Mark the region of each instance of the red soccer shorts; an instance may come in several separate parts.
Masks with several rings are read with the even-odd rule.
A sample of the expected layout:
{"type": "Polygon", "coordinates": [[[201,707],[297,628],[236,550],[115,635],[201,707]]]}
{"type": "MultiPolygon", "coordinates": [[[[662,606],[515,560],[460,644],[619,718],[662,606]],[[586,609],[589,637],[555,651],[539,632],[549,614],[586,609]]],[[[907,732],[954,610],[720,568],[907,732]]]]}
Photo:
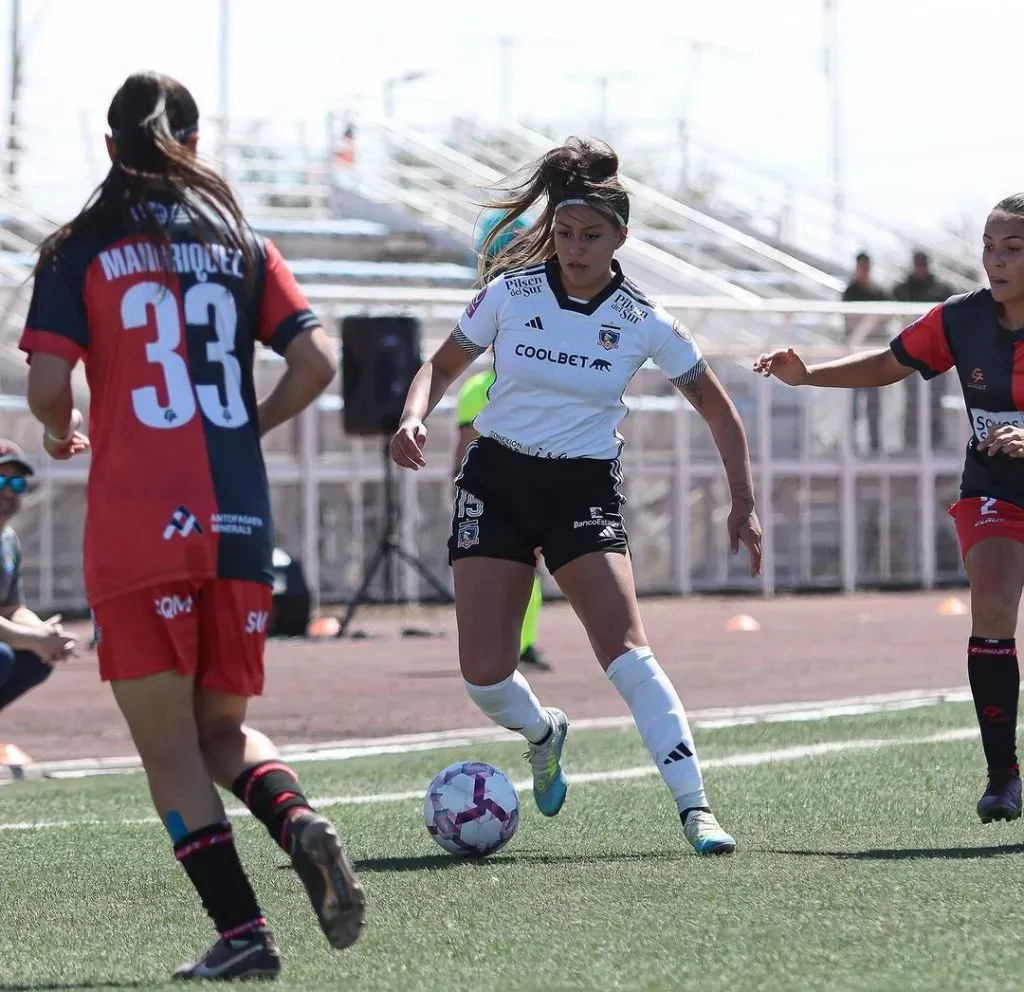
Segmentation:
{"type": "Polygon", "coordinates": [[[102,681],[137,679],[172,670],[182,675],[194,674],[197,687],[245,697],[261,695],[264,682],[264,650],[273,594],[269,587],[258,582],[218,579],[171,581],[100,603],[93,609],[100,673],[102,681]]]}
{"type": "Polygon", "coordinates": [[[972,547],[981,540],[996,537],[1008,538],[1024,543],[1024,509],[1008,502],[989,497],[969,497],[961,500],[949,507],[948,513],[954,520],[963,559],[972,547]]]}

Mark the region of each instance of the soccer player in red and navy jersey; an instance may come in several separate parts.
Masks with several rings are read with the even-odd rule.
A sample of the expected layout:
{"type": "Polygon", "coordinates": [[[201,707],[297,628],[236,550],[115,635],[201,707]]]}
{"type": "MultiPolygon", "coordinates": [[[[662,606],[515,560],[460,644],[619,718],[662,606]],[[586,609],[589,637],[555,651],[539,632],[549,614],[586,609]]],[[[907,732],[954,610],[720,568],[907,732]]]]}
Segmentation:
{"type": "Polygon", "coordinates": [[[235,848],[232,832],[214,783],[233,790],[290,855],[332,946],[343,947],[355,940],[363,925],[364,897],[333,825],[313,810],[271,741],[244,724],[248,699],[262,692],[264,643],[271,602],[272,522],[261,437],[312,403],[336,374],[328,339],[276,247],[252,233],[229,186],[196,157],[199,111],[188,89],[169,77],[148,72],[130,76],[108,107],[110,171],[85,208],[41,246],[22,347],[30,357],[28,396],[31,410],[44,427],[44,448],[58,460],[91,451],[84,558],[87,593],[94,614],[101,679],[109,681],[142,759],[155,803],[181,862],[221,936],[204,957],[175,973],[194,980],[274,976],[280,959],[235,848]],[[257,341],[283,355],[288,367],[270,396],[256,400],[252,361],[257,341]],[[83,361],[91,397],[87,433],[72,402],[71,369],[83,361]]]}
{"type": "Polygon", "coordinates": [[[808,367],[791,348],[761,356],[754,370],[792,385],[867,388],[896,383],[916,371],[928,380],[955,367],[960,380],[971,426],[959,501],[951,507],[971,590],[972,632],[968,647],[968,672],[990,778],[976,810],[983,822],[1015,819],[1021,815],[1021,785],[1015,744],[1020,677],[1015,640],[1018,610],[1024,582],[1024,193],[1005,198],[992,209],[984,229],[983,264],[991,287],[952,297],[911,324],[886,348],[808,367]]]}

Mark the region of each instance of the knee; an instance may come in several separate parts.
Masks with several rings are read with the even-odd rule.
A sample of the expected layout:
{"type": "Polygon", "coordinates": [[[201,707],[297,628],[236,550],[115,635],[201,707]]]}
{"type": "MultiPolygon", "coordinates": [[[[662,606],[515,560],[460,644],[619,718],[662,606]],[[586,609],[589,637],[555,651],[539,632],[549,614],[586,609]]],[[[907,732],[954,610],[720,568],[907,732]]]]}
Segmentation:
{"type": "Polygon", "coordinates": [[[1019,603],[1018,597],[1002,583],[990,583],[982,582],[973,584],[971,592],[972,624],[974,636],[1007,638],[1014,636],[1016,626],[1019,603]]]}
{"type": "Polygon", "coordinates": [[[242,724],[236,719],[226,716],[219,716],[199,721],[197,726],[200,750],[208,758],[222,754],[226,751],[233,749],[244,749],[245,743],[245,734],[242,724]]]}

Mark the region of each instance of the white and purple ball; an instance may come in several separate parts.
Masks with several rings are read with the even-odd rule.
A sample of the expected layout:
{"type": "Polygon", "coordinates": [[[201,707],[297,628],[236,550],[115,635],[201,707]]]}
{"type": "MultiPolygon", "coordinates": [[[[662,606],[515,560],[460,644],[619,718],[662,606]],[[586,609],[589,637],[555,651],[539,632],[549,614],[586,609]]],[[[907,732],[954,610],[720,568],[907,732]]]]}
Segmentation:
{"type": "Polygon", "coordinates": [[[511,782],[501,770],[487,763],[469,761],[453,763],[438,774],[431,783],[425,796],[424,815],[427,830],[440,847],[457,856],[480,857],[495,853],[507,844],[516,831],[519,821],[519,801],[517,792],[511,782]]]}

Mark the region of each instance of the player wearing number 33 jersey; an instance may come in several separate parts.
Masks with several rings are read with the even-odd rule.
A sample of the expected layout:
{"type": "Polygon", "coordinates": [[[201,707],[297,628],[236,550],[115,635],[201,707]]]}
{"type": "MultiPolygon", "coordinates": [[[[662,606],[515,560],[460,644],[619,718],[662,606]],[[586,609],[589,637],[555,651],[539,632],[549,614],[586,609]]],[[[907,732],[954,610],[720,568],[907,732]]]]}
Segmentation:
{"type": "Polygon", "coordinates": [[[163,273],[152,240],[130,213],[66,241],[58,254],[37,276],[21,347],[30,354],[44,352],[85,364],[91,399],[89,431],[93,446],[84,552],[87,591],[91,606],[160,582],[199,578],[223,578],[271,583],[272,528],[268,484],[262,455],[252,368],[257,340],[282,354],[295,336],[319,324],[274,243],[253,237],[257,267],[247,286],[244,260],[238,248],[205,242],[187,213],[168,195],[154,193],[147,206],[166,231],[171,272],[163,273]]]}
{"type": "Polygon", "coordinates": [[[93,609],[100,674],[111,686],[146,771],[152,797],[181,864],[218,932],[218,939],[203,957],[176,970],[176,979],[274,978],[280,971],[279,955],[235,847],[218,786],[235,794],[289,855],[331,946],[347,947],[361,932],[365,900],[333,825],[314,811],[272,742],[246,723],[248,698],[263,692],[265,642],[270,617],[273,537],[268,479],[261,450],[261,436],[299,414],[323,391],[337,372],[330,343],[277,249],[252,232],[230,187],[198,157],[199,110],[188,89],[167,76],[145,71],[128,77],[107,109],[109,173],[82,211],[41,244],[33,294],[21,345],[30,357],[27,394],[31,411],[44,427],[44,449],[58,460],[93,452],[88,482],[84,555],[88,600],[93,609]],[[282,353],[287,367],[270,393],[257,401],[253,369],[257,342],[282,353]],[[73,404],[72,370],[82,360],[91,396],[87,437],[73,404]]]}

